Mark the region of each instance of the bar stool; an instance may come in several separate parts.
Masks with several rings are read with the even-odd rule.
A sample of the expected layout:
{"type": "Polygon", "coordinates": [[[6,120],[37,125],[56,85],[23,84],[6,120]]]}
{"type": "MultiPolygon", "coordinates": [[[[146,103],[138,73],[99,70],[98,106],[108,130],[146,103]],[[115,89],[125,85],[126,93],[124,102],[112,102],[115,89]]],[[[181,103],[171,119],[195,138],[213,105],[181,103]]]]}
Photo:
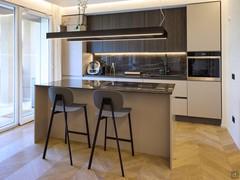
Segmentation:
{"type": "Polygon", "coordinates": [[[70,142],[69,135],[70,133],[83,135],[87,136],[88,143],[88,147],[91,148],[90,139],[89,129],[88,125],[87,106],[86,104],[79,104],[73,103],[73,99],[74,100],[72,91],[68,88],[58,87],[50,87],[48,90],[49,97],[51,102],[53,105],[52,109],[50,122],[49,126],[43,155],[43,159],[45,159],[47,151],[48,144],[52,126],[54,115],[60,113],[64,113],[65,123],[65,141],[68,145],[69,154],[70,158],[70,164],[73,165],[72,160],[72,156],[70,142]],[[82,111],[83,110],[84,111],[86,127],[86,134],[85,132],[81,132],[71,131],[68,129],[68,124],[67,113],[70,112],[82,111]]]}
{"type": "Polygon", "coordinates": [[[97,138],[100,124],[100,121],[105,119],[105,135],[104,146],[104,150],[106,150],[106,147],[107,139],[116,140],[118,151],[121,169],[122,175],[124,178],[124,172],[122,159],[121,154],[119,141],[130,142],[131,144],[132,156],[134,156],[134,151],[133,140],[131,122],[131,115],[130,117],[131,108],[124,108],[123,105],[123,97],[121,93],[117,91],[101,90],[95,90],[93,95],[94,101],[95,106],[98,108],[98,120],[97,124],[94,138],[89,162],[88,169],[91,169],[91,166],[95,148],[97,138]],[[118,135],[115,118],[119,118],[126,117],[128,116],[129,123],[130,139],[127,139],[119,138],[118,135]],[[115,133],[115,137],[113,137],[107,136],[107,122],[108,118],[112,118],[115,133]]]}

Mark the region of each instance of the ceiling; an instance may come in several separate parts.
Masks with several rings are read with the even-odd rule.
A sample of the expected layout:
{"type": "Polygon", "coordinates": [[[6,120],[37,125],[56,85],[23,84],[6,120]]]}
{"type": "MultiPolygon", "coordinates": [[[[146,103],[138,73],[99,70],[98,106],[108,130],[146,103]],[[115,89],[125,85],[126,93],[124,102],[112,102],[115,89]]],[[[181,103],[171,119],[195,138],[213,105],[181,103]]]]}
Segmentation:
{"type": "MultiPolygon", "coordinates": [[[[47,1],[63,7],[68,7],[75,6],[79,4],[79,0],[45,0],[47,1]]],[[[113,2],[128,1],[130,0],[88,0],[88,4],[96,4],[100,3],[113,2]]]]}

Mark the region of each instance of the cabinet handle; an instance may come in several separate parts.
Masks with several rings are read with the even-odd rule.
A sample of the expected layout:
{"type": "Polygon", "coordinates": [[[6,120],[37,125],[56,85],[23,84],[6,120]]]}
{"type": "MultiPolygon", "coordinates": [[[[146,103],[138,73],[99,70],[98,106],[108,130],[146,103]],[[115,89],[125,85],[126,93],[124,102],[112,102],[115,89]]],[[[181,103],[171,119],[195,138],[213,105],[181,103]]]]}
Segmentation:
{"type": "Polygon", "coordinates": [[[177,96],[173,98],[180,99],[187,99],[187,97],[180,97],[177,96]]]}

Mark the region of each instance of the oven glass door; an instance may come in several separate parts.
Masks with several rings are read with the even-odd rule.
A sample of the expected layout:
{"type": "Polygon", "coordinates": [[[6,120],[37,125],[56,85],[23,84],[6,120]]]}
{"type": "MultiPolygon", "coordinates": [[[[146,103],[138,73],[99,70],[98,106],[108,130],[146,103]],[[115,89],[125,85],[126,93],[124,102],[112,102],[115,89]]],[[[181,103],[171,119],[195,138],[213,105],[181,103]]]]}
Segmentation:
{"type": "Polygon", "coordinates": [[[215,78],[219,78],[220,76],[220,60],[218,59],[213,59],[203,58],[199,59],[195,58],[188,58],[188,77],[204,77],[215,78]]]}

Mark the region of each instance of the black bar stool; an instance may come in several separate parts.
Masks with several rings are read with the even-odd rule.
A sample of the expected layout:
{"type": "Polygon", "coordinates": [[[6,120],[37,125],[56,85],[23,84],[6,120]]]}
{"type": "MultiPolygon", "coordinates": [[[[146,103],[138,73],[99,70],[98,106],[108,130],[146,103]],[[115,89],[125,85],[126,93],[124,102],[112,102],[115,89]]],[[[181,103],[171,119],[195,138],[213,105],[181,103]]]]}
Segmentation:
{"type": "Polygon", "coordinates": [[[130,117],[131,108],[124,108],[123,105],[123,97],[121,93],[117,91],[115,91],[96,90],[93,95],[94,99],[94,103],[97,108],[99,109],[98,116],[98,120],[95,133],[92,149],[88,167],[89,170],[91,167],[93,157],[97,138],[98,133],[100,124],[100,121],[105,119],[105,133],[104,150],[106,150],[106,147],[107,139],[116,140],[118,151],[119,156],[122,175],[124,178],[124,172],[122,159],[121,154],[119,141],[130,142],[132,151],[132,156],[134,156],[134,151],[133,140],[131,122],[131,115],[130,117]],[[119,118],[126,117],[128,116],[129,123],[130,139],[126,139],[120,138],[119,139],[116,125],[115,118],[119,118]],[[115,137],[113,137],[107,136],[107,122],[108,118],[112,118],[114,127],[115,135],[115,137]]]}
{"type": "Polygon", "coordinates": [[[52,109],[50,122],[49,126],[43,155],[43,159],[45,159],[51,130],[54,117],[54,115],[60,113],[64,113],[65,123],[65,143],[68,143],[69,154],[70,158],[70,163],[72,166],[72,159],[71,148],[70,144],[69,133],[78,134],[87,136],[88,143],[88,147],[91,148],[90,139],[89,129],[88,125],[87,106],[86,104],[79,104],[73,103],[73,99],[74,100],[72,91],[68,88],[58,87],[50,87],[48,91],[49,97],[53,105],[52,109]],[[68,128],[68,124],[67,113],[69,112],[73,112],[80,111],[83,110],[84,112],[85,117],[86,129],[87,133],[83,132],[70,131],[68,128]]]}

